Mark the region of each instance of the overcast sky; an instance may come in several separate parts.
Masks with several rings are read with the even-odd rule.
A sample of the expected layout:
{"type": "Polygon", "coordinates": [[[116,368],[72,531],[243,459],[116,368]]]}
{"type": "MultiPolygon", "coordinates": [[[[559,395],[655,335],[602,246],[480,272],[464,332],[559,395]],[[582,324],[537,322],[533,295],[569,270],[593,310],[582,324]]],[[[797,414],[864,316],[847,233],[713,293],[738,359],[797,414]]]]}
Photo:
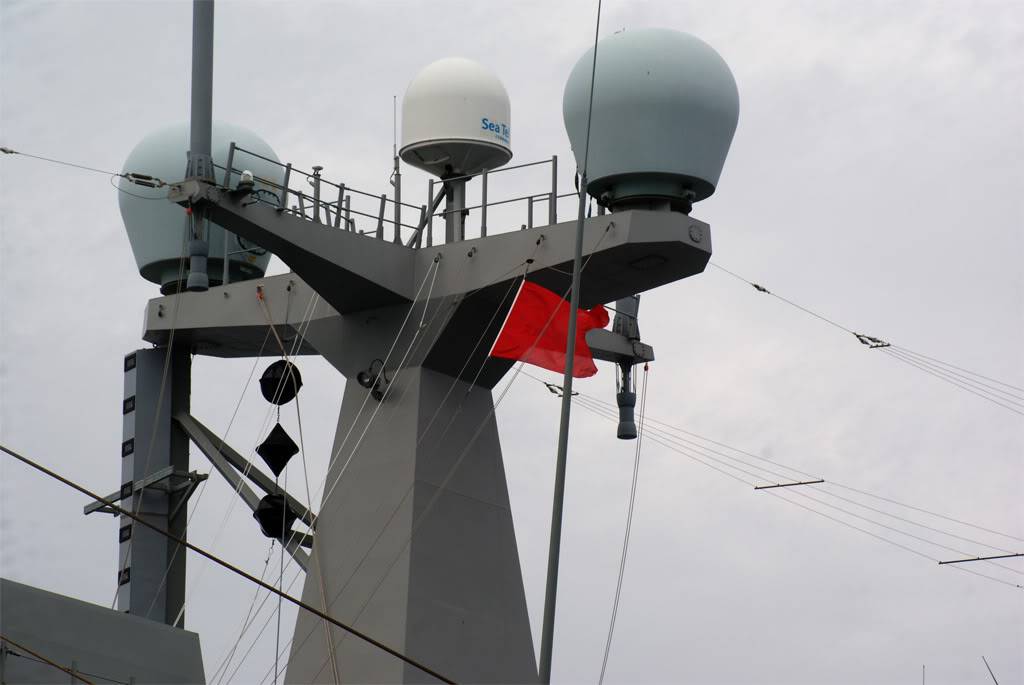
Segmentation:
{"type": "MultiPolygon", "coordinates": [[[[1024,10],[1018,2],[636,2],[606,1],[601,34],[655,25],[691,32],[717,48],[735,73],[741,100],[739,127],[716,194],[692,212],[713,227],[714,261],[849,327],[1024,388],[1024,202],[1024,10]]],[[[644,442],[630,554],[607,681],[662,683],[911,683],[927,664],[928,682],[985,683],[984,654],[1002,683],[1024,682],[1024,592],[923,559],[739,483],[652,442],[644,442]]],[[[643,297],[640,330],[658,356],[650,371],[649,416],[842,483],[1024,538],[1024,418],[858,344],[854,338],[713,269],[643,297]]],[[[391,163],[392,100],[423,65],[454,54],[478,60],[501,76],[511,97],[516,161],[561,156],[563,189],[571,188],[572,158],[561,120],[561,93],[570,69],[593,38],[594,2],[273,3],[219,2],[216,20],[214,116],[259,131],[282,158],[370,192],[385,192],[391,163]]],[[[100,492],[119,486],[123,354],[139,347],[142,308],[158,289],[138,276],[107,177],[6,155],[0,167],[0,440],[100,492]]],[[[0,6],[0,146],[116,171],[147,131],[188,117],[191,8],[189,2],[2,2],[0,6]]],[[[557,682],[596,682],[611,608],[635,444],[615,440],[613,426],[577,407],[573,417],[554,672],[557,682]]],[[[117,525],[110,516],[82,516],[83,497],[6,459],[0,461],[0,570],[4,576],[108,606],[114,593],[117,525]]],[[[559,403],[541,384],[521,376],[497,412],[535,642],[539,640],[559,403]]],[[[200,633],[208,677],[234,642],[254,590],[235,578],[190,556],[188,627],[200,633]]],[[[188,537],[258,575],[268,550],[248,512],[213,473],[197,506],[188,537]]],[[[304,426],[311,480],[323,480],[344,380],[323,361],[302,359],[304,426]]],[[[195,359],[192,413],[223,434],[252,363],[195,359]]],[[[259,442],[267,404],[251,387],[227,438],[243,452],[259,442]]],[[[913,520],[1017,552],[1022,544],[905,509],[885,508],[913,520]]],[[[232,682],[259,682],[273,662],[272,625],[232,682]]],[[[941,559],[956,555],[832,511],[834,516],[941,559]]],[[[578,389],[613,402],[614,372],[604,365],[578,389]]],[[[990,549],[887,520],[888,524],[979,555],[990,549]]],[[[427,177],[409,169],[404,194],[422,202],[427,177]]],[[[543,172],[491,193],[544,190],[543,172]]],[[[972,566],[1014,583],[1024,580],[1019,558],[1007,570],[972,566]]],[[[196,450],[193,468],[210,469],[196,450]]]]}

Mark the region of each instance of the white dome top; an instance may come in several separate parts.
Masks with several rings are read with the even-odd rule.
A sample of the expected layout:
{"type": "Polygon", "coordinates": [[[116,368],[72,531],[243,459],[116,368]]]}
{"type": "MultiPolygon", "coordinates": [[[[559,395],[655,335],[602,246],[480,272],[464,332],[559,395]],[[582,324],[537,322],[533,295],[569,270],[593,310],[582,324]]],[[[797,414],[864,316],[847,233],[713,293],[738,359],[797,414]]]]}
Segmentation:
{"type": "MultiPolygon", "coordinates": [[[[712,47],[692,35],[668,29],[642,29],[622,32],[603,38],[598,45],[587,168],[590,193],[613,204],[634,198],[703,199],[715,192],[738,121],[739,101],[737,86],[728,65],[712,47]]],[[[578,166],[583,168],[594,52],[592,47],[579,59],[567,82],[563,98],[563,116],[578,166]]]]}
{"type": "Polygon", "coordinates": [[[477,173],[485,169],[494,169],[508,162],[512,158],[510,104],[506,90],[496,75],[478,63],[464,58],[446,58],[427,65],[409,84],[402,103],[402,142],[400,156],[407,163],[441,177],[477,173]]]}

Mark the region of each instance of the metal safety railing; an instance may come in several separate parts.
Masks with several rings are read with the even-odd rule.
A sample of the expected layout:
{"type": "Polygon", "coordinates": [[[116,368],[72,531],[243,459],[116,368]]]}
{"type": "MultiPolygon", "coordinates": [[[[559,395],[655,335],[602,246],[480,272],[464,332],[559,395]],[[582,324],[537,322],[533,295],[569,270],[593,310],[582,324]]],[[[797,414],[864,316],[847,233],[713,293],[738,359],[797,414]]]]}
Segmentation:
{"type": "Polygon", "coordinates": [[[274,203],[280,211],[288,212],[309,221],[379,239],[416,248],[435,244],[434,225],[435,218],[445,222],[450,212],[475,213],[479,220],[479,236],[487,236],[492,208],[503,208],[521,203],[525,211],[525,220],[516,222],[521,229],[532,228],[540,217],[537,206],[546,209],[546,224],[558,223],[558,200],[567,197],[578,197],[578,192],[558,193],[558,157],[509,166],[439,181],[431,179],[428,183],[426,203],[417,205],[401,201],[401,174],[396,174],[392,181],[394,197],[367,192],[342,183],[331,182],[322,176],[323,167],[315,166],[309,172],[240,147],[231,142],[225,166],[213,164],[222,175],[222,186],[232,189],[246,167],[238,162],[247,156],[280,167],[284,173],[279,181],[254,175],[256,201],[274,203]],[[492,177],[500,173],[550,165],[550,185],[545,191],[496,200],[492,200],[489,194],[492,177]],[[466,181],[479,178],[480,199],[478,204],[451,210],[443,209],[442,204],[449,181],[466,181]],[[415,224],[402,222],[403,210],[410,210],[417,219],[415,224]],[[293,187],[298,178],[304,178],[308,189],[293,187]],[[360,230],[359,223],[370,228],[360,230]],[[408,238],[403,241],[403,228],[408,238]]]}

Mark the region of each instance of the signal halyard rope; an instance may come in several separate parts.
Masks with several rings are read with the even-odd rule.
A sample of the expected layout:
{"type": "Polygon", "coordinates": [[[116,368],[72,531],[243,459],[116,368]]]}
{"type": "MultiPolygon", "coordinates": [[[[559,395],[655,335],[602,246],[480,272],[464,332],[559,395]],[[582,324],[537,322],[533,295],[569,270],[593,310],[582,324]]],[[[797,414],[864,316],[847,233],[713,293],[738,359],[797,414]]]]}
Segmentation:
{"type": "Polygon", "coordinates": [[[615,626],[620,599],[627,557],[635,503],[642,443],[644,435],[644,425],[649,363],[645,363],[639,417],[639,425],[632,477],[627,516],[617,581],[612,610],[599,679],[599,685],[603,684],[615,626]]]}

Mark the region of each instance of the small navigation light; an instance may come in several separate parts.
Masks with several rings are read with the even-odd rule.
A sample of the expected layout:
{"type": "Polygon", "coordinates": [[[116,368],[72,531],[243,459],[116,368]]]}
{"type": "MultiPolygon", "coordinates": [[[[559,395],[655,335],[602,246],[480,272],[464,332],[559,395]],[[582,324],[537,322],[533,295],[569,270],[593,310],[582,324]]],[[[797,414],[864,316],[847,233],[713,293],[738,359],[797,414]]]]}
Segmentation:
{"type": "Polygon", "coordinates": [[[242,170],[240,178],[237,188],[241,191],[251,192],[254,187],[254,174],[249,170],[242,170]]]}

